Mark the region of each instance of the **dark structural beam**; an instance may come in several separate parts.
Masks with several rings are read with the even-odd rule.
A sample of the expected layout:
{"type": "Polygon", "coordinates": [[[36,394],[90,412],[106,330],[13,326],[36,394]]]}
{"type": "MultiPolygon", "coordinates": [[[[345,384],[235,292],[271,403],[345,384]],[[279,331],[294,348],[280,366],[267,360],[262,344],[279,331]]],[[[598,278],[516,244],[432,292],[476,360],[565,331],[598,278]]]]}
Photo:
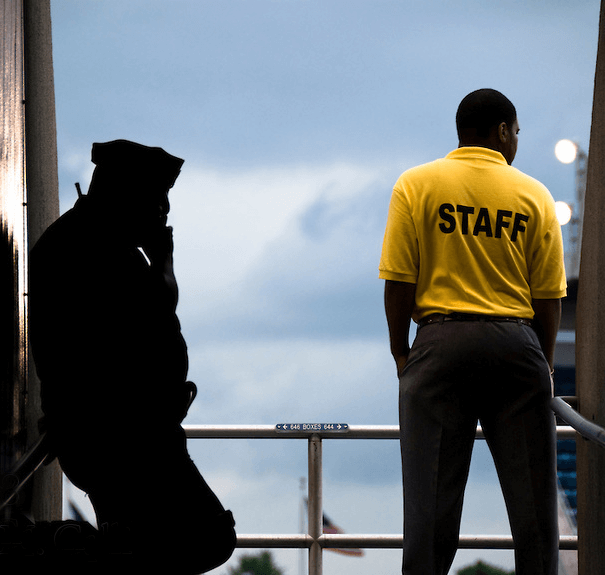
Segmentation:
{"type": "MultiPolygon", "coordinates": [[[[576,383],[580,414],[589,421],[605,427],[605,36],[603,28],[605,24],[605,8],[602,1],[600,20],[587,177],[576,322],[576,383]]],[[[579,575],[592,575],[605,572],[605,450],[599,445],[579,437],[577,441],[578,520],[579,575]]]]}

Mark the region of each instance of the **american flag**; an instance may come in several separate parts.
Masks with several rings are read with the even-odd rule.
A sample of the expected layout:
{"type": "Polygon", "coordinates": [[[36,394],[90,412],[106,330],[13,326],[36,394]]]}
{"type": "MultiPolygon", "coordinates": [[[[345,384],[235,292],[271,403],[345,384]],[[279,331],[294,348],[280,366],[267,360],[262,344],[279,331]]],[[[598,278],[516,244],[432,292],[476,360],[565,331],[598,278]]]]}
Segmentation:
{"type": "MultiPolygon", "coordinates": [[[[322,524],[323,528],[322,530],[324,534],[344,534],[345,532],[331,521],[325,514],[322,514],[322,524]]],[[[364,555],[364,551],[359,548],[324,548],[328,550],[345,555],[360,557],[364,555]]],[[[305,505],[308,509],[308,500],[305,496],[304,501],[305,505]]]]}
{"type": "MultiPolygon", "coordinates": [[[[323,516],[323,534],[342,534],[345,532],[343,530],[333,523],[331,521],[324,513],[323,516]]],[[[345,555],[354,556],[360,557],[364,555],[364,550],[357,548],[325,548],[328,550],[345,555]]]]}

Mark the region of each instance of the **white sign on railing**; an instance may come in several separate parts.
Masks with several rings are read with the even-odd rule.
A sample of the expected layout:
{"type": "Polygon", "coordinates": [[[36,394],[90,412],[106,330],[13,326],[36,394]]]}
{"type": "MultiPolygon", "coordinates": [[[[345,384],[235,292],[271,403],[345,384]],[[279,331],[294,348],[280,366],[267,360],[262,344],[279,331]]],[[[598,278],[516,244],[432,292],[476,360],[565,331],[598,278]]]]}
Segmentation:
{"type": "Polygon", "coordinates": [[[276,425],[276,430],[280,432],[336,432],[345,432],[349,430],[349,425],[345,423],[282,423],[276,425]]]}

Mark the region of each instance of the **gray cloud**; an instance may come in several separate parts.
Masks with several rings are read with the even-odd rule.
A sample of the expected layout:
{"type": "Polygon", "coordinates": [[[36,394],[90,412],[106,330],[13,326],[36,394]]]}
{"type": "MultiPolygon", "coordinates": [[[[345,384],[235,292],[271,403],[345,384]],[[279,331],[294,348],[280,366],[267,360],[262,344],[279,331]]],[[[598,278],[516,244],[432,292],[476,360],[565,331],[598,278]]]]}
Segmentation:
{"type": "Polygon", "coordinates": [[[237,284],[237,288],[223,301],[216,302],[214,312],[207,318],[200,318],[196,333],[199,337],[247,339],[252,338],[273,338],[277,339],[297,337],[334,338],[384,337],[386,325],[382,305],[383,282],[378,279],[378,265],[390,193],[390,187],[373,184],[351,197],[330,198],[322,194],[293,220],[284,232],[265,247],[256,264],[237,284]]]}

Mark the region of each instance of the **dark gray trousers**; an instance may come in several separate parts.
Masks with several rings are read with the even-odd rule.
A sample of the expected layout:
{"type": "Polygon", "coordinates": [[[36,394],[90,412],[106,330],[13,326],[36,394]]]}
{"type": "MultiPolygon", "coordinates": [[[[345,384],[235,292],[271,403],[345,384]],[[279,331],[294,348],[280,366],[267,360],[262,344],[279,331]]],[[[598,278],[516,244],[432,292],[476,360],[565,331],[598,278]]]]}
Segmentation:
{"type": "Polygon", "coordinates": [[[400,418],[404,497],[403,575],[447,575],[457,550],[464,492],[467,480],[477,421],[481,423],[496,467],[505,501],[515,546],[516,575],[557,575],[558,548],[555,420],[549,405],[551,390],[549,369],[533,328],[516,323],[471,321],[453,321],[428,325],[419,329],[400,381],[400,418]]]}

